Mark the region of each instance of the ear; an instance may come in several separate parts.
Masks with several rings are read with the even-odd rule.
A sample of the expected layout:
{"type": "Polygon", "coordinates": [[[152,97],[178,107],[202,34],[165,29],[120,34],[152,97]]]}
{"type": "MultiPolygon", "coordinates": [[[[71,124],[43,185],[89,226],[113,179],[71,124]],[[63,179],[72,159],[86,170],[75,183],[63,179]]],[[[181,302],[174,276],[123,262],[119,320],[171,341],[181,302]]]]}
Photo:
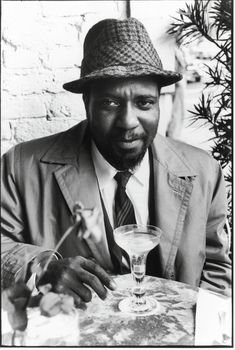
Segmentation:
{"type": "Polygon", "coordinates": [[[83,95],[82,96],[85,107],[86,113],[88,113],[88,109],[89,99],[89,94],[87,93],[83,93],[83,95]]]}

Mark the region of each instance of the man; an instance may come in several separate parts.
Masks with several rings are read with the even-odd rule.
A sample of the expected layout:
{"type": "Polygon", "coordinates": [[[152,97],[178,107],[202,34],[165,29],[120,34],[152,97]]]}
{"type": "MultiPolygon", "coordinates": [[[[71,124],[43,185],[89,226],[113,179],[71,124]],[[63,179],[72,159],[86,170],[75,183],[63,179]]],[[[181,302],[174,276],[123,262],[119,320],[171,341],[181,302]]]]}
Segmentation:
{"type": "Polygon", "coordinates": [[[18,145],[2,157],[2,274],[4,287],[22,278],[25,262],[30,266],[35,259],[43,267],[63,234],[70,225],[74,204],[79,201],[87,208],[96,208],[101,214],[102,219],[99,225],[102,233],[98,246],[104,259],[102,268],[90,256],[82,257],[80,242],[74,234],[68,236],[48,266],[45,281],[51,282],[54,290],[73,295],[76,301],[91,299],[90,287],[102,298],[106,297],[107,288],[114,289],[114,283],[107,272],[122,273],[128,270],[128,263],[113,240],[113,228],[126,223],[151,224],[160,227],[163,232],[159,246],[150,253],[147,262],[147,274],[173,279],[226,294],[230,293],[231,265],[228,254],[229,246],[228,237],[223,229],[226,218],[226,196],[222,172],[215,160],[203,151],[182,143],[161,137],[157,132],[160,113],[159,108],[160,88],[181,80],[180,74],[164,70],[159,57],[143,25],[136,19],[130,18],[125,20],[107,19],[98,23],[89,30],[84,43],[84,56],[81,68],[81,78],[63,86],[67,90],[76,93],[82,93],[86,109],[87,119],[71,129],[62,133],[18,145]],[[129,181],[125,184],[118,182],[120,176],[129,181]]]}

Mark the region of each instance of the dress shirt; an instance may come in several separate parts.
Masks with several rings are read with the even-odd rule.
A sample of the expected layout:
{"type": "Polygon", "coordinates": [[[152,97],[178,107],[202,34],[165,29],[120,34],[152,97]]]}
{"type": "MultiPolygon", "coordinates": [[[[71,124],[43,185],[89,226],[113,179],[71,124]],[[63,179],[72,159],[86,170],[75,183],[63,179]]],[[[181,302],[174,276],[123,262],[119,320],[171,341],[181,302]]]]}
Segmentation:
{"type": "MultiPolygon", "coordinates": [[[[126,187],[126,192],[131,201],[133,205],[137,224],[147,224],[149,217],[148,209],[149,193],[149,178],[150,174],[149,163],[149,158],[147,151],[141,163],[135,170],[129,180],[126,187]]],[[[94,142],[92,142],[92,157],[98,182],[99,187],[111,226],[114,227],[115,203],[114,199],[117,186],[117,183],[114,177],[117,172],[117,170],[106,161],[97,148],[94,142]]]]}
{"type": "MultiPolygon", "coordinates": [[[[149,179],[150,173],[148,152],[147,151],[141,163],[132,174],[126,186],[126,192],[133,205],[137,224],[147,224],[149,216],[148,210],[149,190],[149,179]]],[[[118,171],[106,161],[97,148],[94,142],[92,142],[91,152],[100,191],[111,226],[114,228],[115,206],[115,194],[117,186],[117,183],[114,177],[118,171]]],[[[102,247],[102,251],[105,252],[105,258],[106,262],[110,267],[112,265],[106,236],[105,233],[101,239],[100,244],[102,247]]],[[[130,266],[123,255],[122,259],[123,265],[130,266]]]]}

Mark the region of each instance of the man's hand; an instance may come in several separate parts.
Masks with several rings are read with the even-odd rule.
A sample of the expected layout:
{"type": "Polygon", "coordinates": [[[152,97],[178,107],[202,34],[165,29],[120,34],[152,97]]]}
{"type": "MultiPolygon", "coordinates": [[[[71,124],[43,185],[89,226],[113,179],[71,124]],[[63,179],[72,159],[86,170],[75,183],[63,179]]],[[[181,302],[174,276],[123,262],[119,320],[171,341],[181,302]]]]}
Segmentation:
{"type": "Polygon", "coordinates": [[[116,284],[108,274],[98,265],[93,261],[80,256],[67,258],[49,262],[51,263],[48,266],[47,271],[40,276],[37,282],[37,287],[50,283],[54,292],[72,295],[77,306],[82,301],[89,302],[93,296],[89,287],[94,290],[101,299],[106,299],[107,291],[106,287],[112,290],[116,289],[116,284]]]}

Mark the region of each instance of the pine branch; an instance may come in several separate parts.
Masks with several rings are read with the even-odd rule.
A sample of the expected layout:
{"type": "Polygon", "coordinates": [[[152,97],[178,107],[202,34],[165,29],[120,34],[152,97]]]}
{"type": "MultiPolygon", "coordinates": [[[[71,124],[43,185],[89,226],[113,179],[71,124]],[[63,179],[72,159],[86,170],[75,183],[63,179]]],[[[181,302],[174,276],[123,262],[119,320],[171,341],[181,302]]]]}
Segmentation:
{"type": "MultiPolygon", "coordinates": [[[[211,148],[212,156],[221,163],[222,168],[226,169],[226,174],[225,178],[228,184],[228,198],[231,198],[232,169],[231,165],[232,159],[232,103],[231,99],[232,93],[232,41],[231,37],[232,21],[232,0],[218,0],[213,2],[209,11],[209,1],[204,1],[194,0],[193,4],[186,4],[186,8],[178,11],[179,17],[175,18],[168,31],[169,34],[174,35],[179,44],[188,44],[201,38],[204,38],[215,45],[219,49],[217,54],[212,58],[216,65],[205,65],[208,78],[209,78],[205,85],[205,89],[200,98],[198,103],[193,105],[193,110],[189,111],[191,115],[190,120],[190,125],[193,124],[200,128],[206,125],[213,134],[210,140],[214,142],[211,148]],[[211,93],[206,94],[209,88],[213,88],[211,93]],[[211,36],[214,32],[214,37],[211,36]]],[[[230,223],[232,215],[231,199],[229,202],[229,217],[230,223]]]]}

